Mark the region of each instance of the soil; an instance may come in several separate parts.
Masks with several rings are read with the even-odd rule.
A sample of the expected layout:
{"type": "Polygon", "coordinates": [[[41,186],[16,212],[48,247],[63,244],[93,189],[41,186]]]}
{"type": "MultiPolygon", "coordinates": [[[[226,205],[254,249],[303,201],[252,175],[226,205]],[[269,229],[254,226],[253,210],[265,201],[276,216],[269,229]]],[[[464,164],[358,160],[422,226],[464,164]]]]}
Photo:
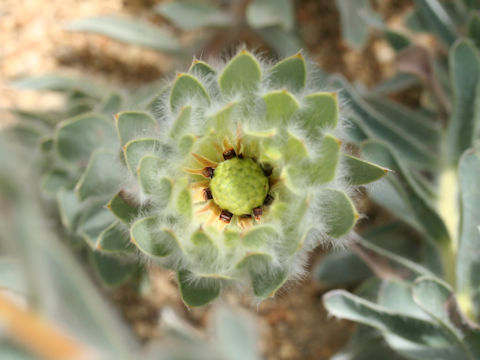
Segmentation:
{"type": "MultiPolygon", "coordinates": [[[[55,71],[74,72],[101,78],[107,82],[123,85],[136,85],[159,79],[173,69],[175,64],[172,58],[154,51],[119,43],[100,36],[89,34],[72,33],[64,30],[64,25],[75,19],[104,14],[138,16],[157,22],[163,21],[149,11],[157,0],[81,0],[1,0],[0,5],[0,109],[1,126],[15,120],[3,109],[11,107],[45,110],[62,106],[62,98],[53,93],[39,94],[35,92],[15,90],[7,87],[8,82],[18,77],[55,71]]],[[[321,297],[325,289],[316,284],[309,274],[304,280],[287,286],[273,299],[268,300],[255,307],[246,299],[234,294],[225,294],[223,301],[247,309],[256,319],[261,334],[259,346],[265,359],[277,360],[317,360],[328,359],[344,345],[353,328],[353,324],[328,317],[321,301],[321,297]]],[[[352,50],[342,41],[338,13],[333,0],[296,0],[297,20],[309,56],[326,71],[341,73],[350,80],[360,82],[367,86],[373,85],[393,72],[393,53],[380,36],[374,33],[370,36],[367,46],[362,50],[352,50]]],[[[197,328],[203,329],[208,322],[211,307],[189,311],[183,306],[172,273],[152,266],[149,273],[151,284],[149,291],[142,295],[127,286],[109,293],[139,338],[145,342],[161,336],[158,327],[161,309],[168,306],[197,328]]],[[[394,21],[411,5],[411,1],[389,0],[377,1],[373,4],[388,20],[394,21]]],[[[320,260],[323,253],[321,249],[311,255],[310,266],[320,260]]],[[[248,43],[259,41],[246,34],[240,39],[248,43]]],[[[215,54],[215,43],[210,43],[210,52],[215,54]]],[[[368,204],[361,205],[368,211],[368,204]]]]}

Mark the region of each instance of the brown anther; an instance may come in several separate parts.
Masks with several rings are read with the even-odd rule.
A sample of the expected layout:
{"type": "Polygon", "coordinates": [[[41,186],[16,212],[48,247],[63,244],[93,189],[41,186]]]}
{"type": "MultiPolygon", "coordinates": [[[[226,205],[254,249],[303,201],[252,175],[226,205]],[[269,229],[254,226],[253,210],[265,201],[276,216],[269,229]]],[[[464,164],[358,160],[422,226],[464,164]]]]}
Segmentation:
{"type": "Polygon", "coordinates": [[[263,209],[260,207],[258,207],[253,209],[253,214],[256,219],[259,219],[260,217],[263,213],[263,209]]]}
{"type": "Polygon", "coordinates": [[[269,177],[272,173],[273,171],[273,167],[269,164],[263,164],[262,167],[263,173],[264,171],[265,176],[269,177]]]}
{"type": "Polygon", "coordinates": [[[223,158],[226,160],[228,160],[232,158],[236,157],[236,154],[234,149],[232,148],[228,150],[227,149],[224,153],[223,151],[223,158]]]}
{"type": "Polygon", "coordinates": [[[268,194],[267,195],[264,201],[263,205],[269,206],[270,205],[273,203],[274,197],[268,194]]]}
{"type": "Polygon", "coordinates": [[[211,167],[205,167],[202,171],[202,175],[207,178],[213,178],[214,174],[214,169],[211,167]]]}
{"type": "Polygon", "coordinates": [[[244,157],[245,156],[241,153],[240,155],[239,153],[237,157],[240,159],[243,159],[244,157]]]}
{"type": "Polygon", "coordinates": [[[219,218],[220,218],[220,220],[226,223],[229,223],[231,221],[233,214],[229,212],[226,210],[222,210],[222,211],[219,218]]]}
{"type": "Polygon", "coordinates": [[[202,194],[203,192],[203,196],[205,201],[213,199],[213,197],[210,189],[209,188],[205,188],[204,190],[203,188],[202,194]]]}

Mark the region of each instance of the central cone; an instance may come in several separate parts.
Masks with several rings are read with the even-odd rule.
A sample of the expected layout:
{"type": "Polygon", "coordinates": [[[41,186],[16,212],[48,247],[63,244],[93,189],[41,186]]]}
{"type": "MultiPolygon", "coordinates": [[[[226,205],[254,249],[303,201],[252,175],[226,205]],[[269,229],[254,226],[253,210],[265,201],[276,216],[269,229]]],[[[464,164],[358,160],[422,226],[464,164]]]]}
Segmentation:
{"type": "Polygon", "coordinates": [[[219,164],[215,170],[213,179],[211,180],[210,187],[214,202],[221,208],[230,212],[235,215],[244,215],[251,214],[253,209],[262,205],[266,197],[269,190],[269,182],[261,167],[257,163],[251,159],[232,158],[219,164]]]}

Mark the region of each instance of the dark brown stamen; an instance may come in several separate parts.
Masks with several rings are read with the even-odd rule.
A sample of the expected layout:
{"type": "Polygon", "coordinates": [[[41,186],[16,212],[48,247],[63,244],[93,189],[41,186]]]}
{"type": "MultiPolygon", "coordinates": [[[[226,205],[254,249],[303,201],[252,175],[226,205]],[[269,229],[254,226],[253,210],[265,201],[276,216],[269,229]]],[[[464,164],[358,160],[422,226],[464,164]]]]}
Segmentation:
{"type": "Polygon", "coordinates": [[[203,196],[205,201],[213,199],[213,197],[210,189],[209,188],[205,188],[204,190],[203,188],[203,196]]]}
{"type": "Polygon", "coordinates": [[[258,207],[253,209],[253,214],[257,220],[263,213],[263,209],[260,207],[258,207]]]}
{"type": "Polygon", "coordinates": [[[263,164],[262,167],[263,173],[264,171],[265,176],[269,177],[272,173],[273,171],[273,167],[269,164],[263,164]]]}
{"type": "Polygon", "coordinates": [[[274,197],[268,194],[267,195],[264,201],[263,205],[266,205],[267,206],[272,204],[274,199],[274,197]]]}
{"type": "Polygon", "coordinates": [[[244,157],[244,155],[242,154],[238,154],[238,156],[236,156],[240,159],[243,159],[244,157]]]}
{"type": "Polygon", "coordinates": [[[227,150],[224,152],[223,153],[223,158],[226,160],[228,160],[237,156],[236,155],[234,148],[227,150]]]}
{"type": "Polygon", "coordinates": [[[228,223],[230,222],[233,215],[233,214],[229,212],[226,210],[222,210],[221,214],[220,215],[220,220],[226,223],[228,223]]]}
{"type": "Polygon", "coordinates": [[[202,175],[207,178],[213,178],[214,174],[214,169],[211,167],[205,167],[202,171],[202,175]]]}

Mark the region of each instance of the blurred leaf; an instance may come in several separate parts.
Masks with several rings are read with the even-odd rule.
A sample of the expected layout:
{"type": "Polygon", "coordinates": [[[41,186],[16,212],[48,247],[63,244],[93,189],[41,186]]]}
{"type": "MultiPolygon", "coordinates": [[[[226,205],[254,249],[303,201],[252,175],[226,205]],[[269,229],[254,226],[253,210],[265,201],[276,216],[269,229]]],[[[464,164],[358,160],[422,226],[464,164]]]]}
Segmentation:
{"type": "Polygon", "coordinates": [[[67,25],[67,30],[76,31],[89,32],[107,36],[113,39],[127,43],[146,47],[161,51],[174,52],[180,50],[180,42],[168,31],[152,24],[137,20],[111,16],[98,16],[76,20],[67,25]]]}
{"type": "Polygon", "coordinates": [[[450,72],[452,77],[453,95],[454,102],[452,111],[447,130],[448,160],[450,164],[455,165],[464,151],[472,146],[473,140],[476,135],[475,130],[476,123],[480,122],[480,111],[478,108],[480,96],[479,88],[480,78],[480,59],[473,43],[467,40],[459,40],[451,49],[449,55],[450,72]]]}
{"type": "Polygon", "coordinates": [[[218,342],[218,346],[229,360],[251,360],[260,359],[257,348],[257,343],[258,335],[254,328],[252,320],[247,315],[238,310],[225,307],[220,307],[215,310],[213,315],[214,329],[218,342]]]}
{"type": "Polygon", "coordinates": [[[22,89],[49,91],[59,91],[64,92],[73,91],[77,91],[89,96],[100,98],[107,90],[98,84],[92,82],[83,78],[52,73],[39,76],[25,77],[13,82],[11,86],[22,89]]]}
{"type": "Polygon", "coordinates": [[[248,24],[254,28],[262,28],[272,26],[279,26],[286,30],[290,30],[293,28],[295,20],[294,8],[291,0],[252,0],[249,4],[246,11],[246,17],[248,24]]]}
{"type": "Polygon", "coordinates": [[[456,263],[457,265],[457,286],[460,300],[465,302],[464,310],[470,312],[468,315],[473,316],[480,317],[480,258],[478,255],[480,251],[480,210],[479,206],[480,202],[479,182],[480,176],[480,155],[479,151],[468,150],[461,158],[459,168],[459,179],[461,195],[461,217],[460,240],[456,263]]]}
{"type": "Polygon", "coordinates": [[[227,12],[222,11],[212,4],[206,3],[187,1],[174,1],[172,2],[160,4],[155,7],[156,12],[163,16],[180,28],[184,30],[192,30],[204,27],[229,27],[233,22],[232,18],[227,12]]]}
{"type": "Polygon", "coordinates": [[[91,258],[95,270],[101,281],[106,285],[112,287],[118,287],[127,281],[137,269],[137,265],[130,263],[123,259],[106,255],[97,251],[93,251],[91,254],[91,258]]]}
{"type": "Polygon", "coordinates": [[[328,214],[328,221],[326,221],[327,230],[327,234],[335,238],[338,238],[347,234],[353,227],[358,217],[358,215],[352,202],[346,194],[340,191],[332,189],[325,189],[322,194],[325,198],[322,202],[323,208],[326,214],[328,214]]]}
{"type": "Polygon", "coordinates": [[[290,56],[293,53],[297,52],[305,46],[299,36],[293,32],[289,32],[277,26],[261,28],[257,29],[257,31],[260,35],[266,42],[279,56],[284,57],[290,56]]]}
{"type": "Polygon", "coordinates": [[[333,251],[325,255],[313,269],[313,275],[314,279],[323,285],[335,287],[340,287],[358,284],[363,280],[372,275],[372,273],[367,264],[350,250],[342,250],[340,251],[333,251]]]}
{"type": "Polygon", "coordinates": [[[195,277],[187,270],[181,270],[177,272],[177,278],[179,285],[182,299],[187,306],[192,307],[196,307],[205,305],[216,299],[220,293],[220,281],[219,279],[203,277],[195,277]]]}
{"type": "Polygon", "coordinates": [[[423,23],[425,23],[432,32],[436,34],[443,43],[447,46],[451,46],[458,36],[454,24],[452,20],[440,1],[436,0],[415,0],[416,7],[419,11],[423,23]]]}
{"type": "Polygon", "coordinates": [[[131,222],[138,214],[140,210],[138,206],[132,202],[129,198],[129,194],[124,190],[120,190],[110,201],[106,206],[118,219],[127,224],[131,222]]]}
{"type": "Polygon", "coordinates": [[[467,27],[468,35],[474,42],[478,50],[479,47],[480,49],[480,15],[476,13],[472,13],[469,20],[467,27]]]}
{"type": "Polygon", "coordinates": [[[115,115],[115,121],[118,133],[120,139],[120,143],[122,146],[131,140],[140,137],[151,135],[151,133],[157,129],[157,123],[153,117],[149,114],[145,112],[135,111],[123,111],[115,115]]]}
{"type": "Polygon", "coordinates": [[[424,116],[398,103],[392,101],[385,97],[367,96],[364,100],[376,110],[383,115],[386,120],[402,129],[416,139],[417,141],[426,143],[429,146],[433,148],[438,148],[440,137],[440,127],[424,116]]]}
{"type": "Polygon", "coordinates": [[[401,156],[419,168],[430,168],[436,166],[438,161],[438,157],[426,147],[424,143],[418,141],[408,133],[391,122],[385,119],[385,117],[363,101],[355,91],[343,78],[337,76],[333,78],[335,85],[342,88],[341,95],[344,99],[348,101],[352,110],[357,116],[351,117],[352,121],[358,122],[360,126],[370,137],[377,138],[386,142],[394,148],[397,153],[401,156]]]}
{"type": "Polygon", "coordinates": [[[2,256],[0,259],[0,290],[5,289],[19,293],[25,293],[27,289],[26,288],[23,277],[22,270],[19,263],[12,257],[6,257],[2,256]]]}
{"type": "Polygon", "coordinates": [[[138,249],[147,255],[153,257],[162,258],[172,253],[178,242],[174,235],[169,231],[163,230],[157,228],[158,224],[155,217],[146,217],[135,222],[131,227],[130,231],[132,243],[136,245],[138,249]]]}
{"type": "Polygon", "coordinates": [[[336,0],[336,4],[340,14],[341,26],[343,37],[349,45],[357,49],[363,48],[367,40],[369,32],[368,25],[364,19],[360,15],[365,9],[370,9],[368,0],[357,0],[353,1],[349,0],[336,0]]]}
{"type": "Polygon", "coordinates": [[[419,84],[418,80],[415,76],[405,73],[399,72],[391,77],[390,77],[374,86],[370,92],[371,94],[378,95],[386,95],[404,90],[405,90],[419,84]]]}
{"type": "Polygon", "coordinates": [[[123,150],[125,158],[126,163],[129,169],[133,175],[136,175],[141,160],[144,156],[154,154],[160,144],[158,140],[154,138],[140,138],[129,141],[124,147],[123,150]]]}

